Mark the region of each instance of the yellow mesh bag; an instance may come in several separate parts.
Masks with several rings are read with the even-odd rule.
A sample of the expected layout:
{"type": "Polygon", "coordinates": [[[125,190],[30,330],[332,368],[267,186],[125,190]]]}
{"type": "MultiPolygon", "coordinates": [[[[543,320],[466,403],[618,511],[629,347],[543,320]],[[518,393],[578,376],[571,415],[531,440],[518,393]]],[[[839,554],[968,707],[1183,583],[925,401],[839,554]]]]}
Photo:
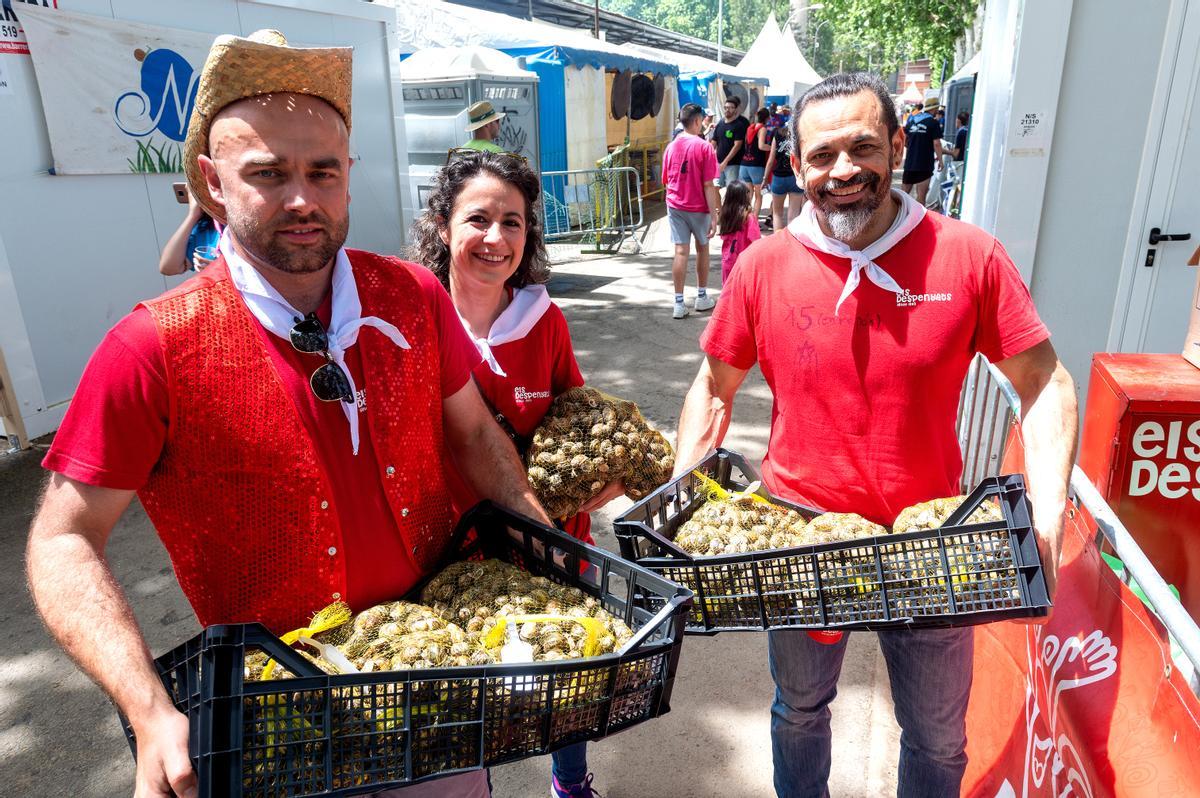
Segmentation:
{"type": "Polygon", "coordinates": [[[462,626],[470,640],[478,640],[498,662],[498,652],[509,639],[507,628],[510,624],[517,629],[519,639],[533,647],[533,660],[544,661],[598,655],[616,651],[633,636],[629,627],[602,607],[599,600],[581,591],[523,571],[507,563],[495,559],[452,565],[429,582],[422,594],[422,600],[429,603],[444,618],[462,626]],[[594,636],[595,648],[589,648],[586,641],[594,636]],[[504,632],[495,631],[500,624],[504,632]]]}
{"type": "MultiPolygon", "coordinates": [[[[281,641],[298,647],[299,653],[327,674],[478,665],[507,661],[501,656],[504,645],[514,639],[530,647],[533,662],[589,657],[616,651],[632,638],[632,629],[605,610],[597,599],[579,590],[528,573],[506,562],[494,560],[456,562],[433,577],[422,591],[422,603],[395,601],[370,607],[353,616],[348,606],[338,601],[318,612],[308,626],[282,635],[281,641]]],[[[258,651],[246,656],[244,677],[250,681],[289,678],[295,676],[258,651]]]]}
{"type": "Polygon", "coordinates": [[[806,522],[798,512],[772,503],[756,493],[758,482],[754,483],[744,491],[735,493],[729,491],[702,473],[694,471],[693,476],[698,479],[705,497],[704,502],[678,530],[674,542],[688,552],[704,556],[747,552],[796,546],[805,543],[806,522]]]}
{"type": "MultiPolygon", "coordinates": [[[[942,498],[916,504],[903,510],[897,517],[892,527],[894,533],[901,533],[936,529],[941,527],[953,512],[957,510],[966,499],[966,496],[961,495],[952,497],[942,498]]],[[[968,518],[964,523],[973,524],[1004,520],[1001,508],[993,499],[981,504],[968,518]]]]}
{"type": "Polygon", "coordinates": [[[889,529],[869,521],[858,514],[850,513],[835,513],[829,512],[816,517],[810,521],[806,531],[806,544],[815,544],[841,542],[862,538],[886,535],[889,529]]]}
{"type": "Polygon", "coordinates": [[[584,386],[566,391],[555,399],[533,436],[527,459],[529,482],[549,515],[558,518],[569,517],[610,482],[623,480],[627,497],[639,499],[667,481],[674,467],[674,454],[666,438],[650,426],[635,404],[584,386]]]}

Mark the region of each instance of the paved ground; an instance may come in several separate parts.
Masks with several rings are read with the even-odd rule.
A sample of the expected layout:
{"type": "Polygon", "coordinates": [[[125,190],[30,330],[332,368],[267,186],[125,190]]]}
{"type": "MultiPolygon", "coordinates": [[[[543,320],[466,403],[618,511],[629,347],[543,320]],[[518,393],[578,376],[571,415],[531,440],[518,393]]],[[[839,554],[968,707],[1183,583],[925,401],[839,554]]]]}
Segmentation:
{"type": "MultiPolygon", "coordinates": [[[[23,582],[23,546],[42,476],[37,450],[0,458],[0,585],[0,616],[8,645],[0,651],[0,784],[5,794],[94,798],[131,794],[133,764],[109,701],[54,647],[34,615],[23,582]]],[[[598,788],[608,797],[662,796],[772,796],[768,723],[772,684],[767,670],[765,634],[742,633],[686,639],[669,715],[591,745],[589,757],[598,788]]],[[[580,259],[556,266],[551,292],[567,314],[581,366],[590,384],[638,402],[648,417],[673,439],[682,398],[700,362],[697,341],[707,317],[671,320],[670,260],[661,224],[652,226],[643,255],[580,259]]],[[[853,635],[834,711],[834,751],[831,793],[842,797],[894,794],[898,731],[893,720],[885,670],[873,634],[853,635]]],[[[152,650],[159,653],[192,635],[198,628],[172,574],[168,560],[140,507],[133,507],[116,529],[108,552],[114,570],[127,591],[152,650]]],[[[726,446],[760,460],[766,444],[771,399],[757,371],[741,391],[726,446]]],[[[497,797],[546,795],[550,760],[542,758],[497,768],[492,775],[497,797]]],[[[599,544],[616,551],[608,520],[629,505],[621,500],[595,522],[599,544]]],[[[714,283],[719,282],[719,263],[714,263],[714,283]]]]}

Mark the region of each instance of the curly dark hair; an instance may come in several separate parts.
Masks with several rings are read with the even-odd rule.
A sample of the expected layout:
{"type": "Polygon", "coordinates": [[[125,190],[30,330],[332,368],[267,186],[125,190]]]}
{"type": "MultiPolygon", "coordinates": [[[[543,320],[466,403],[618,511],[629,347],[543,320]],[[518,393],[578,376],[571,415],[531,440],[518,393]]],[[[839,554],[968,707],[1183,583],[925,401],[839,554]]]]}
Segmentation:
{"type": "Polygon", "coordinates": [[[456,154],[435,176],[427,207],[413,225],[413,242],[410,248],[410,257],[432,270],[448,291],[451,260],[449,248],[440,235],[452,215],[456,200],[467,183],[481,174],[489,174],[517,188],[525,199],[526,241],[520,265],[505,284],[513,288],[546,282],[550,276],[549,258],[544,244],[542,224],[536,209],[541,191],[539,178],[523,159],[508,153],[471,152],[456,154]]]}

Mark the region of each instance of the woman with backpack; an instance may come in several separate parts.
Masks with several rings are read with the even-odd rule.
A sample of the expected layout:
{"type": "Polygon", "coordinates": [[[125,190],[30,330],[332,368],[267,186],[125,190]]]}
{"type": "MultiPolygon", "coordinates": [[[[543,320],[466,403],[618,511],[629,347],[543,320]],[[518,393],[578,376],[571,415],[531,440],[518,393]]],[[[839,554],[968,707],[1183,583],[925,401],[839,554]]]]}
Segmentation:
{"type": "Polygon", "coordinates": [[[769,137],[766,123],[770,120],[770,112],[764,107],[756,111],[756,121],[749,126],[746,139],[743,158],[739,173],[739,179],[751,187],[752,195],[752,214],[756,224],[761,209],[763,185],[769,150],[769,137]]]}
{"type": "Polygon", "coordinates": [[[803,189],[797,180],[791,165],[790,158],[792,147],[788,126],[784,125],[776,129],[771,136],[769,150],[763,183],[763,189],[769,188],[772,195],[772,214],[773,232],[779,232],[798,215],[803,206],[805,198],[803,189]],[[785,200],[787,204],[786,219],[784,212],[785,200]]]}

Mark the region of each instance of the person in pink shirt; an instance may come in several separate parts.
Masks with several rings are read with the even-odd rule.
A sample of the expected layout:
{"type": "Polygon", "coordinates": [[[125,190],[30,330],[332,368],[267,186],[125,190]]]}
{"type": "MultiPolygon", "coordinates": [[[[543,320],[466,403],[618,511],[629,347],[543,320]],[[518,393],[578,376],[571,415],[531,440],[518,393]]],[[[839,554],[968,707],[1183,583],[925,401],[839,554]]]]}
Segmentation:
{"type": "Polygon", "coordinates": [[[753,189],[750,184],[736,180],[727,187],[724,200],[718,218],[718,230],[722,238],[722,286],[726,285],[739,256],[752,242],[761,238],[757,216],[753,211],[752,205],[753,189]]]}
{"type": "Polygon", "coordinates": [[[719,204],[719,194],[714,182],[719,173],[716,157],[712,147],[699,135],[705,113],[699,105],[688,103],[680,109],[679,118],[684,130],[664,150],[662,172],[665,186],[668,217],[674,249],[672,272],[675,292],[673,318],[678,319],[686,317],[690,311],[684,303],[684,285],[692,239],[696,245],[697,294],[694,307],[697,312],[710,311],[716,302],[707,295],[706,289],[709,264],[709,238],[715,233],[715,222],[719,204]]]}

